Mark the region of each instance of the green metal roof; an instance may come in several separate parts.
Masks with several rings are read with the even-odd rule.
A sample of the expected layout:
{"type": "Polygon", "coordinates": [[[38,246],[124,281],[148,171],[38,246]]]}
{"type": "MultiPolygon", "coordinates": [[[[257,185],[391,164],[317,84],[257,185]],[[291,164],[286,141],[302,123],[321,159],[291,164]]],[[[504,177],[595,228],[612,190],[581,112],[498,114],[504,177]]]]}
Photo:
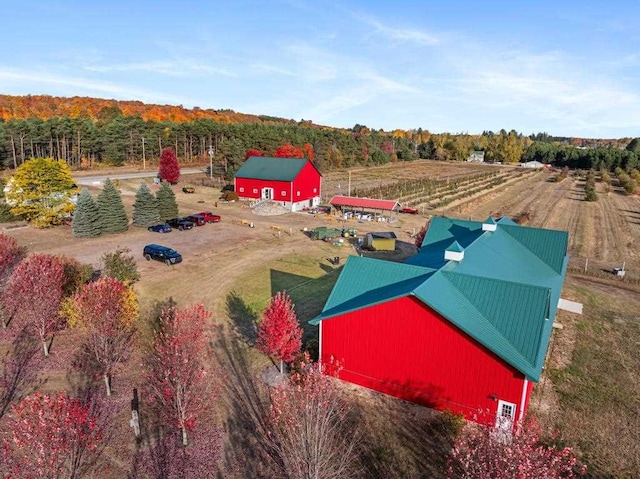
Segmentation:
{"type": "Polygon", "coordinates": [[[446,251],[453,252],[459,252],[459,253],[464,251],[464,248],[456,241],[454,241],[450,246],[446,248],[446,251]]]}
{"type": "Polygon", "coordinates": [[[341,273],[320,315],[309,322],[316,325],[323,319],[345,313],[407,295],[426,280],[435,271],[427,268],[412,266],[369,258],[354,256],[349,256],[341,273]]]}
{"type": "Polygon", "coordinates": [[[302,169],[308,160],[303,158],[287,158],[265,157],[249,157],[235,174],[235,178],[247,178],[264,180],[283,181],[293,181],[302,169]]]}
{"type": "Polygon", "coordinates": [[[539,379],[550,337],[568,260],[566,253],[568,238],[567,232],[519,226],[511,221],[498,220],[496,231],[482,231],[482,222],[478,222],[435,217],[431,221],[419,253],[401,264],[372,259],[357,258],[347,262],[320,316],[311,321],[313,325],[327,318],[410,294],[415,296],[481,344],[534,381],[539,379]],[[451,249],[465,251],[462,261],[445,261],[444,252],[451,249]]]}

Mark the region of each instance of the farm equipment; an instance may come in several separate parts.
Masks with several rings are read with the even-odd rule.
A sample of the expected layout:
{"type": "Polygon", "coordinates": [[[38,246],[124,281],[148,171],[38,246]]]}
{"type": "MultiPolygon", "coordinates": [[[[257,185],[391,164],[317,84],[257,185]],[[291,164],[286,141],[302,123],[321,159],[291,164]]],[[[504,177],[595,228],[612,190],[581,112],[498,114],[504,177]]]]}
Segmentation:
{"type": "Polygon", "coordinates": [[[192,186],[188,185],[184,185],[182,189],[183,192],[186,193],[195,193],[195,188],[192,186]]]}
{"type": "Polygon", "coordinates": [[[312,230],[310,234],[311,239],[316,240],[321,240],[330,241],[334,238],[338,238],[342,236],[342,231],[339,229],[327,227],[321,226],[323,227],[318,227],[312,230]]]}

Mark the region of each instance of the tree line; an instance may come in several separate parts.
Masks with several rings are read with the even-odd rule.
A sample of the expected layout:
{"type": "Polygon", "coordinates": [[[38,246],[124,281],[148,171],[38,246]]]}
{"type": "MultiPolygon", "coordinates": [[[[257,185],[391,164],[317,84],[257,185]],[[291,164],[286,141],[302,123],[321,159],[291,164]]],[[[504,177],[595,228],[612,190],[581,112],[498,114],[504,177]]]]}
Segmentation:
{"type": "Polygon", "coordinates": [[[155,164],[164,148],[172,148],[181,164],[208,164],[212,152],[216,174],[230,178],[245,159],[247,150],[257,150],[272,156],[284,142],[299,148],[308,145],[313,148],[316,166],[322,171],[359,166],[366,166],[419,159],[466,161],[473,150],[484,151],[485,161],[507,163],[534,160],[572,168],[614,169],[618,166],[628,171],[638,165],[638,151],[631,149],[620,149],[621,142],[595,142],[596,148],[576,146],[570,141],[560,141],[545,134],[527,136],[512,130],[486,131],[479,135],[441,133],[437,134],[422,129],[385,131],[372,129],[357,123],[351,130],[316,126],[306,121],[257,121],[230,123],[211,118],[198,118],[187,121],[157,120],[125,115],[117,106],[103,107],[95,119],[88,116],[66,116],[43,119],[35,117],[0,120],[0,166],[14,169],[30,158],[48,157],[63,160],[73,168],[88,168],[101,164],[118,166],[126,164],[142,165],[155,164]]]}

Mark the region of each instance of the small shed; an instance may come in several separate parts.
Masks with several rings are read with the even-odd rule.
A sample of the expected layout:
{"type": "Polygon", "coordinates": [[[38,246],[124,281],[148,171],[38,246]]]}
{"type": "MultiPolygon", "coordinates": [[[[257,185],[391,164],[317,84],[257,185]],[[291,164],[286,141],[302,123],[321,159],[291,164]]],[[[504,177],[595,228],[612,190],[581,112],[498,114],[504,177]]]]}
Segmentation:
{"type": "Polygon", "coordinates": [[[374,250],[379,251],[394,251],[395,247],[396,235],[392,232],[373,232],[371,233],[367,233],[365,242],[366,246],[374,250]]]}

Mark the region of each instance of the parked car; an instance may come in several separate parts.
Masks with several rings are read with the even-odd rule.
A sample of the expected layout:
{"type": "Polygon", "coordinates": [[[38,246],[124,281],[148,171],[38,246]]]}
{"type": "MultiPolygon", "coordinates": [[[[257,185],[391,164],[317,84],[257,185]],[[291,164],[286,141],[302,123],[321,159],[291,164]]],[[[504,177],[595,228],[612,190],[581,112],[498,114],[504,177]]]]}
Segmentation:
{"type": "Polygon", "coordinates": [[[154,225],[148,227],[148,231],[155,232],[164,233],[168,233],[172,231],[172,229],[170,225],[165,223],[164,224],[160,224],[154,225]]]}
{"type": "Polygon", "coordinates": [[[417,214],[419,213],[419,209],[406,207],[401,209],[400,208],[400,213],[411,214],[417,214]]]}
{"type": "Polygon", "coordinates": [[[185,219],[192,222],[193,223],[197,226],[201,226],[205,224],[206,222],[204,216],[203,216],[199,214],[194,214],[192,215],[187,216],[183,219],[185,219]]]}
{"type": "Polygon", "coordinates": [[[211,223],[220,222],[221,220],[221,216],[213,213],[209,211],[206,211],[198,213],[198,215],[202,216],[207,223],[211,223]]]}
{"type": "Polygon", "coordinates": [[[182,260],[182,256],[176,251],[168,247],[163,246],[155,244],[150,244],[145,246],[143,250],[143,254],[146,260],[149,261],[152,259],[164,262],[166,265],[170,265],[180,263],[182,260]]]}
{"type": "Polygon", "coordinates": [[[180,230],[179,231],[192,229],[194,227],[194,223],[184,218],[172,218],[167,221],[167,224],[173,228],[180,230]]]}

